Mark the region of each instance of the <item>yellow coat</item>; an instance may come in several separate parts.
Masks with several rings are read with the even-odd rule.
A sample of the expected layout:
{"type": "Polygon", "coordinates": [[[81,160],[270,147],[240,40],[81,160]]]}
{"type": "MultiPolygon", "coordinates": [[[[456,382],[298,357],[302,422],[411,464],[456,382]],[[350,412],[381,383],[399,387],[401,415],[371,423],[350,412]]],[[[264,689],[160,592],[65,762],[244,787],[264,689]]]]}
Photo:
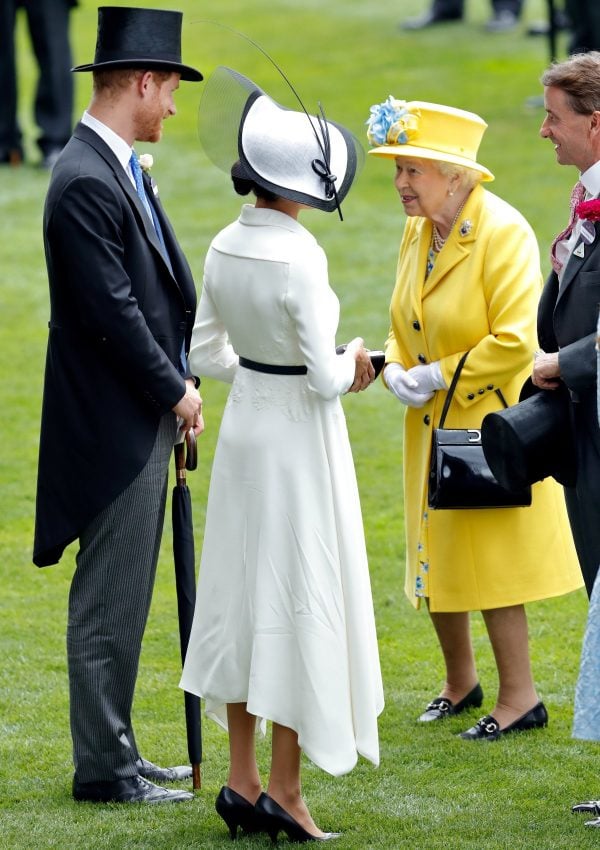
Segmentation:
{"type": "MultiPolygon", "coordinates": [[[[517,402],[521,386],[530,373],[536,342],[536,312],[542,285],[538,246],[532,229],[518,211],[478,185],[470,195],[456,225],[427,279],[425,273],[433,226],[427,218],[409,217],[400,248],[396,283],[390,304],[391,328],[386,347],[386,362],[400,362],[405,368],[438,360],[447,386],[463,353],[470,350],[444,427],[479,427],[486,413],[503,407],[494,389],[500,388],[509,405],[517,402]]],[[[562,489],[552,478],[533,485],[533,506],[525,508],[478,510],[428,510],[427,489],[432,430],[438,424],[446,393],[440,390],[422,409],[407,408],[404,425],[404,499],[407,548],[405,592],[416,608],[421,597],[428,597],[431,610],[448,612],[496,608],[560,595],[582,586],[582,579],[567,519],[562,489]]]]}

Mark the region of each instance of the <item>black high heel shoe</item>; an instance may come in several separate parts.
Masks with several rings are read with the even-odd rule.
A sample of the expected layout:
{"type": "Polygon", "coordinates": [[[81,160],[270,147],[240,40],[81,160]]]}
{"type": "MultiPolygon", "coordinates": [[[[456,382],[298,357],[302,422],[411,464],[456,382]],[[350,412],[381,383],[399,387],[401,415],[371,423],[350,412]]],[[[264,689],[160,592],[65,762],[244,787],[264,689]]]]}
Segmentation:
{"type": "Polygon", "coordinates": [[[326,833],[322,836],[315,836],[308,832],[274,800],[263,792],[259,797],[255,806],[255,810],[262,822],[262,829],[268,833],[274,844],[280,831],[285,831],[290,841],[300,843],[311,841],[325,841],[339,837],[342,833],[326,833]]]}
{"type": "Polygon", "coordinates": [[[244,831],[248,833],[260,832],[262,828],[262,822],[256,811],[255,806],[242,796],[227,786],[223,786],[220,791],[215,802],[216,811],[226,823],[232,840],[236,839],[238,826],[244,831]]]}

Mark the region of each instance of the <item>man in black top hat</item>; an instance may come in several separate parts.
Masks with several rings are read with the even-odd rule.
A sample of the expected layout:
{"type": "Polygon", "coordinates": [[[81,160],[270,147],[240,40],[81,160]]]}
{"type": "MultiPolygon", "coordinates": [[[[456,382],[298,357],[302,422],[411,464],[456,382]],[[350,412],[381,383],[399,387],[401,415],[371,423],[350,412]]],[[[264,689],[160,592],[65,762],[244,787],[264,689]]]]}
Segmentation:
{"type": "Polygon", "coordinates": [[[165,789],[153,783],[184,779],[191,774],[190,768],[160,768],[140,757],[131,723],[131,710],[142,639],[151,600],[163,523],[169,461],[178,426],[200,433],[203,428],[201,399],[185,362],[197,303],[191,272],[148,174],[143,174],[131,148],[135,141],[156,142],[161,138],[163,120],[175,114],[174,94],[180,79],[201,81],[201,73],[181,63],[181,12],[121,7],[100,7],[95,61],[72,70],[93,72],[93,100],[54,167],[45,205],[44,235],[51,308],[41,428],[34,555],[38,567],[57,563],[69,542],[80,540],[69,598],[67,645],[70,689],[70,713],[75,769],[73,794],[76,800],[159,803],[192,799],[191,792],[165,789]]]}

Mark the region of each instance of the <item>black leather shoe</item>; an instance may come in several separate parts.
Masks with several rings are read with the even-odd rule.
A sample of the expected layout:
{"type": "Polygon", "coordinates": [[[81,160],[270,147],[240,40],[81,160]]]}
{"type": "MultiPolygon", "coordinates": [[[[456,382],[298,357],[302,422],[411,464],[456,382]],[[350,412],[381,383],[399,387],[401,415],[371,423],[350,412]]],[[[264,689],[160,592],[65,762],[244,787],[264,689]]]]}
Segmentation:
{"type": "Polygon", "coordinates": [[[155,785],[139,775],[131,777],[113,781],[106,781],[87,783],[81,783],[74,777],[72,791],[74,799],[81,802],[106,803],[112,802],[121,803],[136,803],[155,804],[171,802],[181,802],[194,799],[194,794],[181,790],[168,790],[155,785]]]}
{"type": "Polygon", "coordinates": [[[245,833],[253,833],[260,832],[262,828],[262,819],[252,803],[229,787],[223,785],[215,802],[216,811],[226,823],[232,840],[236,840],[238,825],[245,833]]]}
{"type": "Polygon", "coordinates": [[[262,829],[268,833],[274,844],[280,831],[286,832],[290,841],[298,843],[304,843],[310,841],[326,841],[340,837],[341,833],[326,833],[322,836],[315,836],[308,832],[274,800],[266,794],[262,792],[255,805],[255,809],[262,822],[262,829]]]}
{"type": "Polygon", "coordinates": [[[452,13],[437,13],[430,10],[419,16],[405,20],[401,25],[403,29],[412,31],[423,29],[436,24],[452,21],[457,21],[462,19],[462,15],[460,12],[452,13]]]}
{"type": "Polygon", "coordinates": [[[163,768],[158,766],[143,758],[137,760],[136,765],[139,775],[152,782],[159,783],[181,781],[192,777],[192,768],[189,766],[179,766],[163,768]]]}
{"type": "Polygon", "coordinates": [[[500,729],[499,724],[491,714],[480,719],[477,724],[459,735],[463,740],[485,740],[492,741],[505,734],[539,728],[546,727],[548,722],[548,714],[544,704],[540,701],[530,710],[504,729],[500,729]]]}
{"type": "Polygon", "coordinates": [[[588,801],[572,806],[572,813],[580,813],[591,814],[596,816],[600,816],[600,801],[595,801],[591,800],[593,801],[588,801]]]}
{"type": "Polygon", "coordinates": [[[451,701],[443,697],[439,697],[435,699],[428,704],[424,713],[419,716],[418,722],[427,722],[444,719],[446,717],[456,715],[469,708],[474,707],[480,707],[483,700],[483,692],[479,682],[463,699],[455,704],[451,701]]]}

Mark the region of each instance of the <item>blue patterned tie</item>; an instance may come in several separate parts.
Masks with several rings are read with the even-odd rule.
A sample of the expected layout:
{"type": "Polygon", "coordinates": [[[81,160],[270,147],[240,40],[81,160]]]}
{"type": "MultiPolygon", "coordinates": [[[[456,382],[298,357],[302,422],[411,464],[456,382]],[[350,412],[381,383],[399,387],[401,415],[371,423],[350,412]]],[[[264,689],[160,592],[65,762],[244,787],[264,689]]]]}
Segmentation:
{"type": "Polygon", "coordinates": [[[129,163],[134,179],[137,193],[143,204],[151,220],[153,220],[152,211],[144,187],[141,167],[135,151],[132,151],[129,163]]]}
{"type": "Polygon", "coordinates": [[[141,200],[153,224],[161,246],[163,255],[172,273],[173,271],[164,240],[161,227],[158,219],[153,208],[148,199],[145,189],[142,176],[142,170],[136,153],[133,150],[129,162],[134,179],[137,193],[141,200]]]}

